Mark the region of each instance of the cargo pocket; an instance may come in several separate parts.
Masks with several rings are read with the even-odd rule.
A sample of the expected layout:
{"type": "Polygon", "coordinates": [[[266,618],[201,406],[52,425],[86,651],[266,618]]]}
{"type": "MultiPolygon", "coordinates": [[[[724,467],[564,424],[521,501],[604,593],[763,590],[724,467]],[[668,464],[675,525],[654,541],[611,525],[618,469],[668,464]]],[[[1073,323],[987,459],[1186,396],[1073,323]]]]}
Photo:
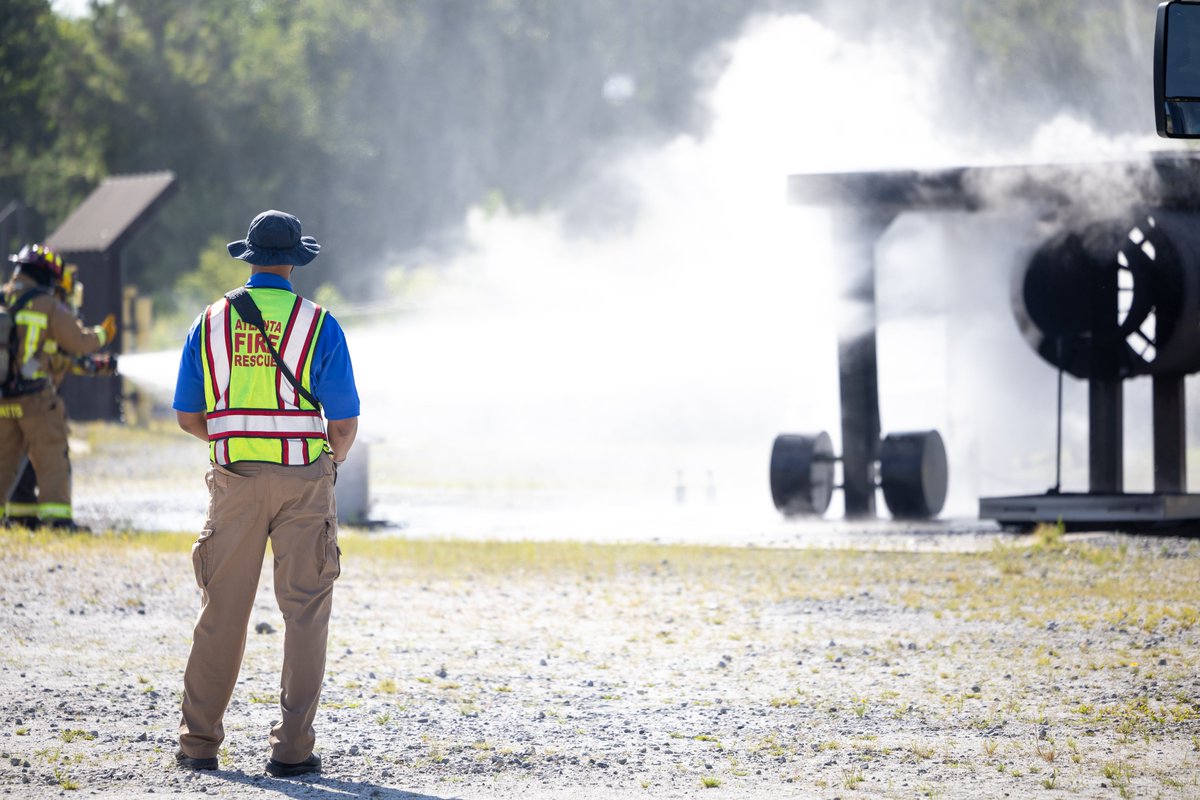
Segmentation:
{"type": "MultiPolygon", "coordinates": [[[[215,483],[213,470],[210,468],[205,475],[205,481],[208,491],[209,499],[206,512],[206,524],[212,524],[214,520],[215,510],[215,483]]],[[[206,529],[205,533],[209,533],[206,529]]]]}
{"type": "Polygon", "coordinates": [[[322,559],[319,574],[321,585],[332,584],[340,575],[340,559],[341,553],[337,540],[337,525],[335,519],[326,519],[324,531],[322,537],[322,559]]]}
{"type": "Polygon", "coordinates": [[[227,467],[210,462],[209,467],[205,475],[205,480],[209,495],[209,501],[206,514],[206,526],[213,527],[217,524],[217,505],[227,509],[232,505],[249,502],[245,497],[246,486],[253,486],[247,483],[245,478],[227,467]],[[221,499],[218,504],[218,495],[221,499]]]}
{"type": "Polygon", "coordinates": [[[192,550],[192,558],[197,584],[202,589],[206,589],[211,576],[211,564],[210,541],[214,530],[206,527],[200,537],[194,544],[192,550]]]}

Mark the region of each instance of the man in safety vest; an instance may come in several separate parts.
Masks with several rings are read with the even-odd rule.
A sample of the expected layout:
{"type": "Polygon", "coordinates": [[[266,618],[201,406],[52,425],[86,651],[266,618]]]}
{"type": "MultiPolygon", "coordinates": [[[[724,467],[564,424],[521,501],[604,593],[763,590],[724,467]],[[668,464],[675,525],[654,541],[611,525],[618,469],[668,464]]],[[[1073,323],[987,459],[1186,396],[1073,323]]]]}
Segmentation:
{"type": "MultiPolygon", "coordinates": [[[[65,410],[49,374],[49,346],[53,341],[55,349],[75,354],[93,354],[116,337],[115,315],[109,314],[101,325],[86,329],[71,309],[53,295],[54,287],[63,277],[63,259],[44,245],[29,244],[9,260],[16,265],[12,277],[3,288],[4,302],[16,333],[11,346],[7,340],[0,345],[9,349],[8,374],[4,376],[0,405],[0,485],[7,496],[22,467],[26,452],[41,481],[36,504],[36,523],[55,528],[75,529],[71,501],[71,479],[65,410]]],[[[32,523],[34,508],[22,516],[32,523]]]]}
{"type": "Polygon", "coordinates": [[[323,683],[333,584],[340,572],[334,487],[337,465],[344,461],[356,437],[359,402],[345,336],[331,313],[292,292],[291,272],[314,259],[321,249],[314,238],[302,235],[298,218],[272,209],[254,218],[245,239],[228,244],[229,254],[252,265],[248,283],[208,307],[193,324],[183,350],[174,402],[180,428],[209,444],[210,467],[206,479],[210,494],[208,518],[191,556],[203,599],[185,672],[177,763],[188,769],[215,769],[224,734],[222,719],[236,683],[268,538],[274,555],[274,591],[285,621],[280,721],[271,729],[267,772],[279,778],[320,771],[313,724],[323,683]]]}

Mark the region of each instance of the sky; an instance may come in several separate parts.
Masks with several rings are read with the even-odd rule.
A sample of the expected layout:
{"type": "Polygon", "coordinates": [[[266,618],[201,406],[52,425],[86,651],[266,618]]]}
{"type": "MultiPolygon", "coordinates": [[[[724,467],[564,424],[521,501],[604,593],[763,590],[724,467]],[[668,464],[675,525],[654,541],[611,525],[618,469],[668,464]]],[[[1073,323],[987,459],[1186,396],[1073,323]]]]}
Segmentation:
{"type": "Polygon", "coordinates": [[[64,16],[73,17],[77,17],[84,16],[87,12],[89,0],[51,0],[51,7],[57,13],[64,16]]]}

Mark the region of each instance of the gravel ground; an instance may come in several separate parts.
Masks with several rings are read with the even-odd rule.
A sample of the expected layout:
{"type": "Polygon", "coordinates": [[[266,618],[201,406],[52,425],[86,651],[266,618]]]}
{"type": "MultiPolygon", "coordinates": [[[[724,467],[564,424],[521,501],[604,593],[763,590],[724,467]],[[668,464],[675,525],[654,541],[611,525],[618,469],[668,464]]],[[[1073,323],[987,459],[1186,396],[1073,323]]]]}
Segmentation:
{"type": "Polygon", "coordinates": [[[172,767],[181,675],[199,594],[192,576],[186,535],[52,537],[5,531],[0,572],[0,793],[15,797],[183,795],[239,798],[878,797],[1200,797],[1200,546],[1184,539],[1044,534],[974,553],[412,540],[361,533],[344,535],[344,572],[336,590],[326,687],[317,723],[324,776],[275,781],[262,773],[268,729],[276,716],[282,621],[274,607],[270,573],[265,569],[239,684],[226,718],[227,740],[217,773],[193,774],[172,767]]]}
{"type": "Polygon", "coordinates": [[[394,526],[344,534],[344,572],[336,590],[326,687],[317,724],[325,775],[283,782],[263,775],[267,733],[276,716],[282,626],[265,568],[239,684],[226,718],[227,740],[217,773],[193,774],[173,767],[181,675],[199,599],[188,550],[195,531],[203,511],[204,450],[163,422],[146,429],[80,425],[73,442],[78,516],[98,531],[113,528],[136,533],[57,537],[0,531],[0,634],[0,793],[12,796],[307,798],[818,797],[1200,797],[1200,544],[1188,539],[1105,534],[1013,536],[973,520],[919,525],[782,522],[759,502],[610,504],[609,499],[447,486],[417,487],[371,478],[377,508],[394,526]]]}

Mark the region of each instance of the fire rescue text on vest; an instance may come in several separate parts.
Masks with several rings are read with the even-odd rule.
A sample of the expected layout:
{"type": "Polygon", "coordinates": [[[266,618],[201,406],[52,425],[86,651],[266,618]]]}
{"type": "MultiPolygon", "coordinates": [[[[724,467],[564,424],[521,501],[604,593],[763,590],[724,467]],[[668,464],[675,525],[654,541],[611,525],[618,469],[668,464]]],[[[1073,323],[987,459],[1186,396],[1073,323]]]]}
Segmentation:
{"type": "MultiPolygon", "coordinates": [[[[234,353],[232,361],[234,367],[248,367],[273,366],[274,362],[260,332],[252,325],[239,319],[235,321],[233,336],[234,353]]],[[[272,345],[278,348],[282,333],[282,324],[276,320],[266,319],[265,324],[272,345]]]]}

